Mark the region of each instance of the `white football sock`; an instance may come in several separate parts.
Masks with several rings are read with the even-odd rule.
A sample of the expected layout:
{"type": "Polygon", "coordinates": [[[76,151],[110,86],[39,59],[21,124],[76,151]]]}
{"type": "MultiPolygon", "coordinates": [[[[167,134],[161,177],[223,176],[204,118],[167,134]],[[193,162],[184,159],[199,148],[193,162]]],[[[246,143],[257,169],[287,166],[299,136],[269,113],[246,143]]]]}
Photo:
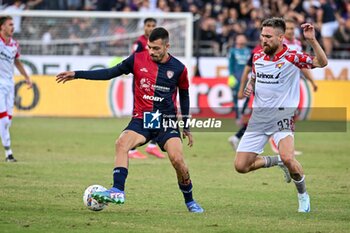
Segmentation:
{"type": "Polygon", "coordinates": [[[2,117],[4,118],[0,118],[0,133],[1,141],[3,146],[6,147],[10,148],[11,142],[10,137],[10,133],[9,129],[10,119],[9,121],[8,117],[2,117]]]}

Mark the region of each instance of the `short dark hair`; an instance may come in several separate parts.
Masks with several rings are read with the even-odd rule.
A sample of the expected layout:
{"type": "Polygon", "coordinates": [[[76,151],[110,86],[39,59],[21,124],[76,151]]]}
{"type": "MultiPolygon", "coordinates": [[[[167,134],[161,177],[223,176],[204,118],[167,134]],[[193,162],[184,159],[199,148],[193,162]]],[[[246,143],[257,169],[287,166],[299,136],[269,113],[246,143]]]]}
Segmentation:
{"type": "Polygon", "coordinates": [[[269,27],[281,29],[284,35],[286,28],[285,20],[282,18],[276,17],[272,17],[274,18],[269,18],[264,20],[262,24],[262,26],[261,28],[265,27],[269,27]]]}
{"type": "Polygon", "coordinates": [[[149,37],[149,41],[152,42],[156,40],[161,39],[166,43],[170,42],[169,41],[169,34],[167,30],[165,28],[161,27],[156,27],[158,28],[153,29],[149,37]]]}
{"type": "Polygon", "coordinates": [[[7,20],[11,20],[14,19],[10,16],[1,16],[0,19],[0,26],[2,26],[7,20]]]}
{"type": "Polygon", "coordinates": [[[145,19],[144,20],[144,25],[149,22],[152,22],[157,23],[157,20],[155,18],[149,17],[145,19]]]}

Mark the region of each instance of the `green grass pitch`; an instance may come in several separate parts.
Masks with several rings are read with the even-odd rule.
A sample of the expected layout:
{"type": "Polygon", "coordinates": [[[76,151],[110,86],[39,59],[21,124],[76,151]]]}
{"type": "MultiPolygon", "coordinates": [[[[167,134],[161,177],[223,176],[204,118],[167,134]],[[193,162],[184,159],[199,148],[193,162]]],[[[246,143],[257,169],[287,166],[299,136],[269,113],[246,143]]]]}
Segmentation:
{"type": "MultiPolygon", "coordinates": [[[[126,204],[119,206],[110,204],[105,210],[98,212],[89,211],[83,204],[82,197],[85,188],[92,184],[99,184],[109,188],[112,182],[112,173],[114,157],[114,141],[130,119],[82,119],[48,118],[15,118],[11,130],[14,155],[19,161],[18,163],[5,163],[2,156],[0,164],[0,232],[122,232],[162,233],[185,232],[243,232],[252,233],[273,232],[294,233],[299,232],[322,233],[333,233],[350,232],[350,133],[296,133],[296,148],[304,153],[298,158],[305,170],[308,191],[311,197],[312,212],[308,214],[297,213],[297,199],[295,185],[284,183],[282,172],[278,168],[264,169],[244,175],[235,172],[232,166],[234,154],[227,140],[231,133],[194,133],[195,144],[193,148],[185,148],[185,159],[189,166],[194,188],[194,197],[205,209],[205,214],[190,214],[183,203],[183,198],[177,186],[176,175],[168,159],[158,159],[152,156],[145,160],[131,160],[126,187],[126,204]]],[[[272,154],[267,147],[264,154],[272,154]]]]}

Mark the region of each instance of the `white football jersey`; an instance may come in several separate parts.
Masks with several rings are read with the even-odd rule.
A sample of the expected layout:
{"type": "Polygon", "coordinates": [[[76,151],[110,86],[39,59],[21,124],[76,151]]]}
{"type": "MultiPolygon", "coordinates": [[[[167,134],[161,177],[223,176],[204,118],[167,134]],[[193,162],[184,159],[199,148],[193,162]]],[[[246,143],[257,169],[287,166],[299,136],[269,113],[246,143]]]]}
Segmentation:
{"type": "Polygon", "coordinates": [[[5,44],[5,42],[1,36],[0,39],[0,82],[4,83],[13,82],[14,70],[14,60],[20,56],[19,52],[19,48],[18,44],[15,40],[11,38],[8,44],[5,44]]]}
{"type": "Polygon", "coordinates": [[[253,59],[253,73],[252,78],[256,78],[255,87],[255,97],[253,103],[253,108],[290,108],[295,109],[298,107],[300,95],[299,83],[300,79],[300,68],[312,68],[312,57],[302,52],[293,51],[289,50],[287,46],[283,44],[283,50],[272,58],[267,55],[261,50],[254,54],[253,59]]]}
{"type": "Polygon", "coordinates": [[[285,38],[283,40],[284,45],[285,43],[289,49],[289,50],[293,50],[301,52],[302,50],[302,46],[300,40],[296,39],[294,39],[291,41],[285,38]]]}

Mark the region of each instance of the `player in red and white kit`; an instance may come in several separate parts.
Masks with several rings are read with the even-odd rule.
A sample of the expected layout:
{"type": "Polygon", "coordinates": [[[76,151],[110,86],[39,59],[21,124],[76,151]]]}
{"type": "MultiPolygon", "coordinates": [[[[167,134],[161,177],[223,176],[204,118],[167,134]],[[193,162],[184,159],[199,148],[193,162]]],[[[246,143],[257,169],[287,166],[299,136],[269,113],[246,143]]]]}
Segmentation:
{"type": "Polygon", "coordinates": [[[266,143],[271,136],[279,149],[279,155],[284,165],[288,170],[297,188],[299,204],[298,212],[310,212],[310,198],[306,190],[305,177],[301,164],[295,159],[294,150],[294,115],[300,100],[300,90],[299,86],[300,78],[300,69],[305,68],[323,67],[327,65],[327,57],[315,37],[315,31],[313,25],[306,23],[301,25],[305,39],[311,46],[315,54],[315,58],[301,52],[290,51],[287,46],[283,44],[283,39],[286,28],[285,21],[281,18],[271,18],[265,20],[262,24],[261,40],[263,48],[262,51],[255,53],[253,58],[252,77],[244,92],[245,96],[250,96],[254,90],[255,95],[253,103],[253,112],[248,124],[248,127],[240,142],[238,147],[234,164],[236,170],[241,173],[245,173],[265,167],[265,168],[278,165],[279,161],[278,156],[260,156],[266,143]]]}
{"type": "Polygon", "coordinates": [[[21,74],[25,77],[25,81],[30,89],[32,87],[32,83],[30,78],[27,74],[19,58],[20,55],[19,50],[19,46],[17,42],[12,38],[14,31],[14,24],[13,20],[11,16],[1,16],[0,19],[0,133],[2,144],[5,150],[6,158],[6,162],[14,162],[18,161],[14,157],[11,148],[11,141],[9,129],[11,125],[13,112],[15,91],[14,88],[14,65],[18,69],[21,74]]]}
{"type": "MultiPolygon", "coordinates": [[[[150,35],[152,31],[156,26],[157,22],[156,19],[152,18],[146,18],[144,21],[144,34],[139,37],[138,38],[133,45],[133,51],[131,52],[136,53],[148,50],[147,49],[147,42],[150,35]]],[[[165,158],[165,156],[158,148],[154,139],[152,139],[149,143],[145,149],[147,153],[157,157],[158,158],[165,158]]],[[[130,150],[128,154],[129,158],[140,159],[145,159],[148,157],[147,156],[143,154],[138,150],[134,148],[130,150]]]]}
{"type": "MultiPolygon", "coordinates": [[[[289,49],[289,50],[301,52],[302,50],[302,45],[300,41],[295,36],[296,22],[292,19],[285,19],[286,25],[286,29],[283,41],[283,43],[287,45],[289,49]]],[[[313,90],[313,91],[317,92],[318,87],[313,78],[310,69],[301,69],[302,77],[309,81],[312,86],[313,90]]],[[[272,150],[274,153],[278,153],[278,149],[277,146],[271,138],[269,142],[272,150]]],[[[299,155],[303,153],[300,151],[295,150],[295,155],[299,155]]]]}

